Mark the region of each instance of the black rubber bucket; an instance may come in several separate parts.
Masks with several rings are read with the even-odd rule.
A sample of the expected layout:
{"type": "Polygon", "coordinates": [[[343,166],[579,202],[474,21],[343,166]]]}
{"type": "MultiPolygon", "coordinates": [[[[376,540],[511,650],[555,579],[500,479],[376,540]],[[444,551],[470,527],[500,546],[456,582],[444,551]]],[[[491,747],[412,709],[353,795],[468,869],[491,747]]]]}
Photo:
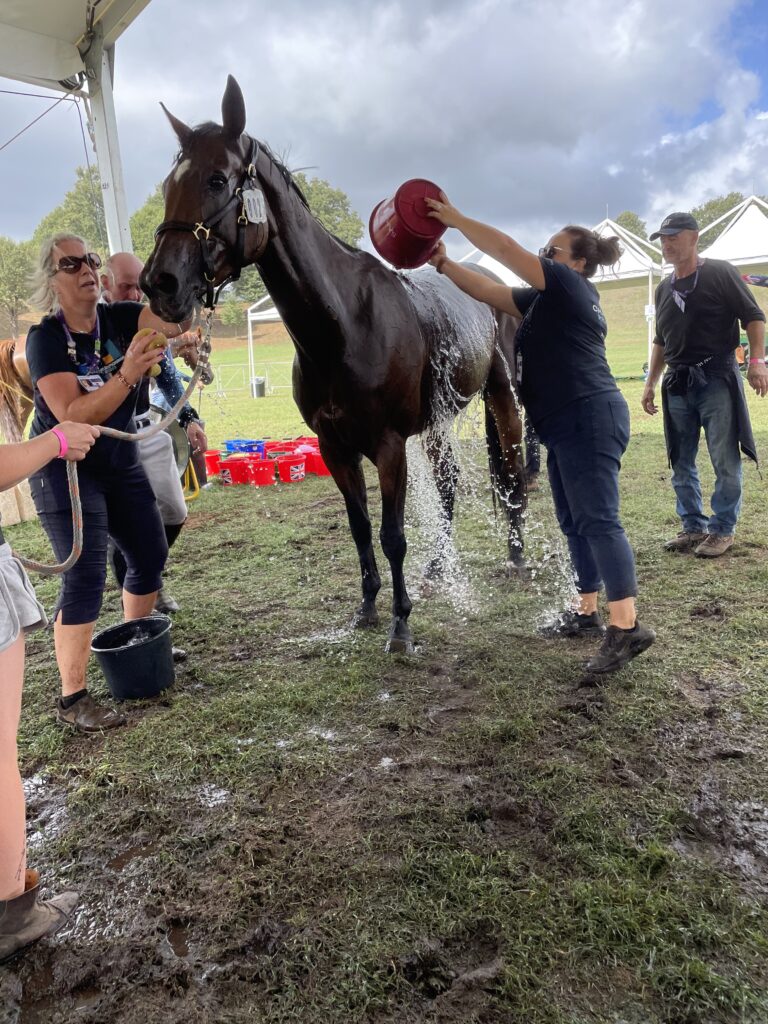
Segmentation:
{"type": "Polygon", "coordinates": [[[105,629],[94,636],[91,648],[102,670],[112,696],[118,700],[151,698],[155,696],[174,683],[175,677],[171,638],[171,619],[164,615],[153,615],[122,623],[105,629]]]}

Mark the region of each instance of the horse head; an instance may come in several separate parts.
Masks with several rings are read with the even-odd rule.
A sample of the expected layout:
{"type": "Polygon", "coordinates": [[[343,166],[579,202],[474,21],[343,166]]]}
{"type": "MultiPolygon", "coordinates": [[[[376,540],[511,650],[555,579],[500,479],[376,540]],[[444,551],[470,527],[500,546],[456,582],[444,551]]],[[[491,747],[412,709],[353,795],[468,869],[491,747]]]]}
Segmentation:
{"type": "Polygon", "coordinates": [[[245,133],[245,105],[241,89],[230,74],[222,101],[222,126],[210,123],[191,128],[175,117],[161,103],[179,141],[180,149],[173,167],[163,184],[165,219],[156,231],[154,248],[141,276],[141,286],[149,298],[152,311],[166,320],[175,322],[188,317],[198,300],[213,305],[214,291],[230,280],[237,279],[242,268],[255,262],[265,250],[270,232],[266,203],[255,173],[260,151],[258,143],[245,133]]]}

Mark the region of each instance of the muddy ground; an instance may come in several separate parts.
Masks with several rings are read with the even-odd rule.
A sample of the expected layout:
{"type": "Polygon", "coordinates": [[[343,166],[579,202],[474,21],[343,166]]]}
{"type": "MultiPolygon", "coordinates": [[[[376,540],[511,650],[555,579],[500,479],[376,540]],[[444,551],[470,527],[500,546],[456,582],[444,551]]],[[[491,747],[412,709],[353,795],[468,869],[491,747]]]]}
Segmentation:
{"type": "MultiPolygon", "coordinates": [[[[658,439],[640,437],[630,452],[625,474],[625,521],[638,553],[643,615],[659,632],[658,645],[617,677],[596,686],[579,667],[592,648],[539,638],[535,624],[559,600],[561,583],[546,537],[555,536],[546,487],[532,498],[533,550],[541,570],[533,581],[507,580],[492,526],[469,510],[459,515],[459,545],[471,595],[445,588],[414,603],[415,655],[384,655],[389,589],[381,591],[382,626],[363,633],[348,626],[358,593],[357,566],[339,499],[328,479],[256,492],[213,490],[202,495],[177,548],[167,585],[182,604],[173,634],[191,654],[174,687],[155,701],[130,705],[128,728],[95,738],[64,733],[51,721],[56,677],[49,634],[31,638],[21,753],[29,803],[29,864],[40,869],[49,892],[70,884],[82,893],[73,927],[0,970],[1,1019],[15,1024],[237,1022],[623,1024],[711,1024],[765,1021],[768,1008],[768,804],[765,761],[768,559],[761,540],[765,484],[749,476],[744,524],[734,553],[716,564],[662,554],[661,543],[676,527],[658,439]]],[[[11,543],[34,555],[45,550],[35,525],[12,530],[11,543]]],[[[103,624],[117,619],[117,594],[109,591],[103,624]]],[[[414,541],[410,576],[417,593],[419,542],[414,541]]],[[[98,669],[92,668],[93,691],[105,694],[98,669]]],[[[47,582],[39,590],[50,606],[56,588],[47,582]]]]}

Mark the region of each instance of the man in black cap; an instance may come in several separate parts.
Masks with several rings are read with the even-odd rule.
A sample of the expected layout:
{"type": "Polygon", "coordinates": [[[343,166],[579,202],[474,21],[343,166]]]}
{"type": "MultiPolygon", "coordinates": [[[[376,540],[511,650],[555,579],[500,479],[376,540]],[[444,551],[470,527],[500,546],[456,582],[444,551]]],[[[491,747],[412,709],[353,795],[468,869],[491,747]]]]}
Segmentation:
{"type": "Polygon", "coordinates": [[[746,331],[751,347],[747,380],[761,398],[768,392],[768,371],[765,364],[765,316],[736,270],[728,262],[698,257],[698,224],[690,214],[677,212],[667,216],[650,240],[660,238],[664,260],[673,266],[673,272],[656,289],[656,333],[647,381],[640,403],[651,416],[658,411],[654,401],[655,387],[666,363],[669,367],[662,381],[662,405],[667,449],[682,530],[664,546],[669,551],[694,553],[707,559],[721,556],[732,546],[742,498],[742,473],[740,449],[756,462],[757,458],[742,379],[734,354],[739,341],[739,320],[746,331]],[[711,499],[712,516],[705,516],[696,460],[702,426],[717,481],[711,499]]]}

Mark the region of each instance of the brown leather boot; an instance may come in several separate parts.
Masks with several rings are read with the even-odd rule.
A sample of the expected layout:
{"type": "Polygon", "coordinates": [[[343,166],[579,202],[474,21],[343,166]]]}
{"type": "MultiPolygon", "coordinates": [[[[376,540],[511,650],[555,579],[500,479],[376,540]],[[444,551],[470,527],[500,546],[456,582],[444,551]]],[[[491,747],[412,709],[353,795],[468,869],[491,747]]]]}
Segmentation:
{"type": "Polygon", "coordinates": [[[66,891],[45,902],[39,901],[39,876],[36,871],[28,870],[25,876],[25,892],[12,900],[0,901],[0,963],[4,962],[22,950],[45,936],[52,935],[67,923],[79,899],[79,894],[73,891],[66,891]]]}

